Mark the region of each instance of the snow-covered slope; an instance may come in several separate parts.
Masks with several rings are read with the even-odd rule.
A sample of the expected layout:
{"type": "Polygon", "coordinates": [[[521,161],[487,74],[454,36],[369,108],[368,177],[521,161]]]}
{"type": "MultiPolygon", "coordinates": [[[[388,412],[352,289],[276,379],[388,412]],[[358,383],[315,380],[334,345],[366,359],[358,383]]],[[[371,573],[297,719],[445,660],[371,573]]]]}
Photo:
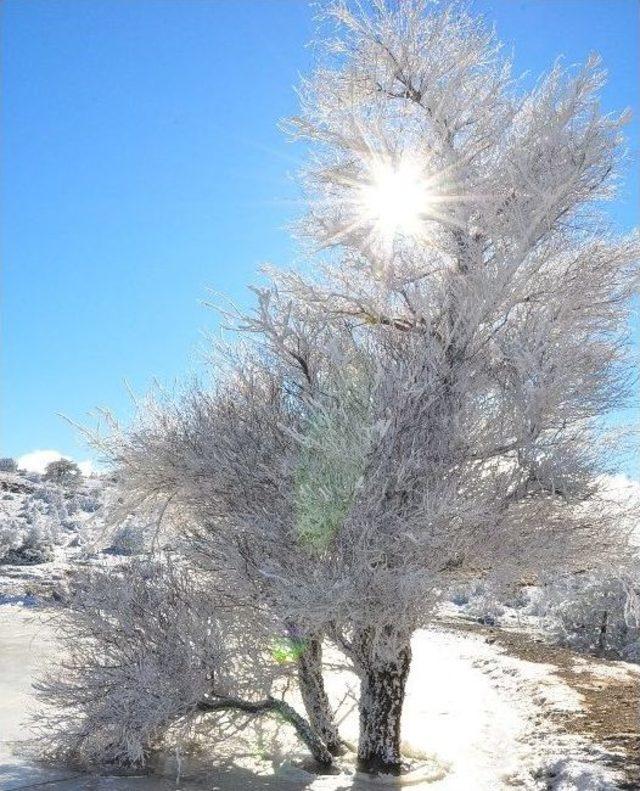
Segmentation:
{"type": "Polygon", "coordinates": [[[100,516],[105,483],[99,477],[83,478],[70,487],[48,481],[36,473],[4,472],[0,474],[0,602],[25,597],[50,597],[69,563],[78,558],[84,549],[93,543],[101,524],[100,516]]]}

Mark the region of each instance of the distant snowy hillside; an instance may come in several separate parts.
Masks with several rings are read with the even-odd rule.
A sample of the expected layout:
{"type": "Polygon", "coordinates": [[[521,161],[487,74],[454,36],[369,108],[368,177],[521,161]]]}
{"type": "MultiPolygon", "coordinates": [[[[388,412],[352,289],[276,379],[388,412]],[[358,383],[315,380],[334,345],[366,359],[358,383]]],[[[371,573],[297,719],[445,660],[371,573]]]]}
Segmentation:
{"type": "Polygon", "coordinates": [[[80,477],[69,483],[56,483],[39,474],[18,470],[14,471],[0,471],[0,600],[27,595],[42,595],[61,575],[64,566],[95,540],[101,526],[101,516],[105,487],[105,481],[98,477],[80,477]]]}

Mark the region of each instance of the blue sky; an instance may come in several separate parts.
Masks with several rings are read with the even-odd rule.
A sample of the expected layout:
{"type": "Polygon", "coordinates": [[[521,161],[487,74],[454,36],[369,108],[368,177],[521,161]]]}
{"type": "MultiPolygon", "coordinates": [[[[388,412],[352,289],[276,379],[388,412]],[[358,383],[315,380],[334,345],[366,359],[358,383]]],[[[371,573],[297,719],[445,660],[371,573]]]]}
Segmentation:
{"type": "MultiPolygon", "coordinates": [[[[312,9],[301,0],[3,0],[2,11],[4,77],[2,213],[2,454],[18,456],[38,448],[53,448],[80,459],[88,455],[74,431],[56,415],[61,412],[82,423],[95,407],[106,406],[125,417],[130,406],[125,381],[138,393],[146,391],[155,377],[166,383],[197,369],[203,331],[216,329],[216,316],[200,305],[210,288],[247,303],[246,285],[256,281],[258,267],[266,261],[289,266],[297,256],[285,227],[300,209],[291,176],[304,154],[277,130],[278,120],[296,111],[294,85],[311,64],[312,9]]],[[[516,72],[529,72],[531,81],[561,53],[570,64],[584,59],[592,49],[602,54],[611,76],[602,101],[607,111],[630,106],[638,115],[638,5],[636,0],[476,0],[474,7],[495,21],[500,36],[515,53],[516,72]]],[[[627,130],[636,162],[621,198],[610,209],[621,230],[637,223],[638,189],[637,169],[638,117],[627,130]]]]}

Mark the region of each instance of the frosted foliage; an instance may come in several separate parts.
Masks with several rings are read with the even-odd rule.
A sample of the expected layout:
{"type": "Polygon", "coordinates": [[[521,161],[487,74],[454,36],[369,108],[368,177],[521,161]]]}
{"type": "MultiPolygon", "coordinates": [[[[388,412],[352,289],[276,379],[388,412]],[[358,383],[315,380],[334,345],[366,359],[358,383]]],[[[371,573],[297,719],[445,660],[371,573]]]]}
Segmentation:
{"type": "Polygon", "coordinates": [[[56,523],[63,529],[71,530],[75,527],[78,508],[78,504],[74,496],[66,496],[64,491],[59,486],[50,485],[38,488],[33,493],[32,499],[22,508],[25,518],[29,519],[29,514],[38,513],[48,516],[52,523],[56,523]]]}
{"type": "Polygon", "coordinates": [[[193,575],[154,561],[131,564],[125,571],[88,572],[77,579],[69,610],[58,616],[58,635],[66,652],[64,662],[39,688],[39,697],[47,706],[40,717],[46,749],[81,765],[144,765],[153,749],[166,737],[178,744],[184,738],[201,703],[235,695],[259,695],[268,689],[271,678],[260,670],[258,633],[235,617],[232,627],[228,612],[218,608],[193,575]]]}
{"type": "Polygon", "coordinates": [[[638,237],[615,237],[599,207],[616,190],[625,117],[601,114],[597,101],[605,76],[596,59],[573,71],[556,66],[526,95],[510,78],[510,64],[490,29],[461,9],[416,1],[395,4],[333,5],[324,18],[334,32],[325,37],[322,62],[300,88],[301,109],[288,128],[312,148],[304,179],[309,208],[297,232],[321,265],[307,275],[271,269],[252,312],[227,316],[240,333],[240,343],[216,348],[213,386],[192,388],[180,398],[149,400],[133,426],[98,442],[119,473],[123,507],[147,508],[192,551],[204,573],[225,573],[236,603],[252,607],[256,601],[304,631],[325,632],[349,655],[369,690],[361,701],[365,736],[360,755],[365,766],[397,770],[398,699],[403,694],[413,630],[427,622],[449,586],[481,575],[513,580],[560,567],[584,568],[592,557],[615,558],[623,549],[622,525],[631,504],[604,498],[600,483],[609,450],[601,419],[627,401],[632,373],[627,329],[631,299],[638,283],[638,237]],[[387,727],[376,719],[382,711],[394,711],[395,725],[387,727]],[[389,208],[388,188],[402,204],[389,208]]]}
{"type": "Polygon", "coordinates": [[[31,565],[43,563],[53,558],[54,535],[49,521],[37,512],[28,522],[17,518],[3,519],[0,523],[0,564],[31,565]]]}
{"type": "Polygon", "coordinates": [[[128,556],[141,554],[147,550],[151,544],[145,524],[135,518],[130,516],[125,519],[112,529],[108,531],[105,537],[109,538],[110,544],[107,551],[112,554],[128,556]]]}
{"type": "Polygon", "coordinates": [[[505,605],[514,607],[523,606],[525,602],[524,596],[519,597],[515,592],[510,595],[507,591],[497,590],[493,587],[485,585],[480,581],[475,581],[455,588],[450,595],[451,602],[459,607],[464,607],[464,613],[484,623],[492,625],[498,624],[505,611],[505,605]]]}
{"type": "Polygon", "coordinates": [[[633,573],[628,569],[601,571],[560,578],[544,587],[539,605],[544,625],[561,641],[581,651],[636,661],[640,661],[640,575],[637,567],[633,573]]]}
{"type": "Polygon", "coordinates": [[[63,458],[51,462],[45,467],[44,480],[64,486],[73,486],[82,480],[82,474],[77,464],[70,460],[63,458]]]}
{"type": "Polygon", "coordinates": [[[5,508],[0,514],[0,563],[29,565],[42,563],[52,559],[54,546],[62,541],[64,533],[68,530],[75,529],[76,523],[73,517],[76,505],[72,502],[67,502],[56,486],[37,488],[30,496],[21,498],[16,509],[5,508]]]}

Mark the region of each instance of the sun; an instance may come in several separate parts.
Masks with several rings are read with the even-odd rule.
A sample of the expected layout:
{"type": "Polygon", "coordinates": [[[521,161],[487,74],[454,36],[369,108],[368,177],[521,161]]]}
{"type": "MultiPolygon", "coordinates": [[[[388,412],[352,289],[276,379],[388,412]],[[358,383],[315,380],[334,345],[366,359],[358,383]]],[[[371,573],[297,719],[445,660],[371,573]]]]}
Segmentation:
{"type": "Polygon", "coordinates": [[[405,155],[395,162],[389,159],[375,159],[369,164],[365,182],[359,187],[357,199],[358,210],[364,223],[371,226],[377,236],[385,242],[391,242],[398,235],[412,237],[420,236],[424,231],[424,224],[434,200],[429,181],[417,159],[405,155]]]}

